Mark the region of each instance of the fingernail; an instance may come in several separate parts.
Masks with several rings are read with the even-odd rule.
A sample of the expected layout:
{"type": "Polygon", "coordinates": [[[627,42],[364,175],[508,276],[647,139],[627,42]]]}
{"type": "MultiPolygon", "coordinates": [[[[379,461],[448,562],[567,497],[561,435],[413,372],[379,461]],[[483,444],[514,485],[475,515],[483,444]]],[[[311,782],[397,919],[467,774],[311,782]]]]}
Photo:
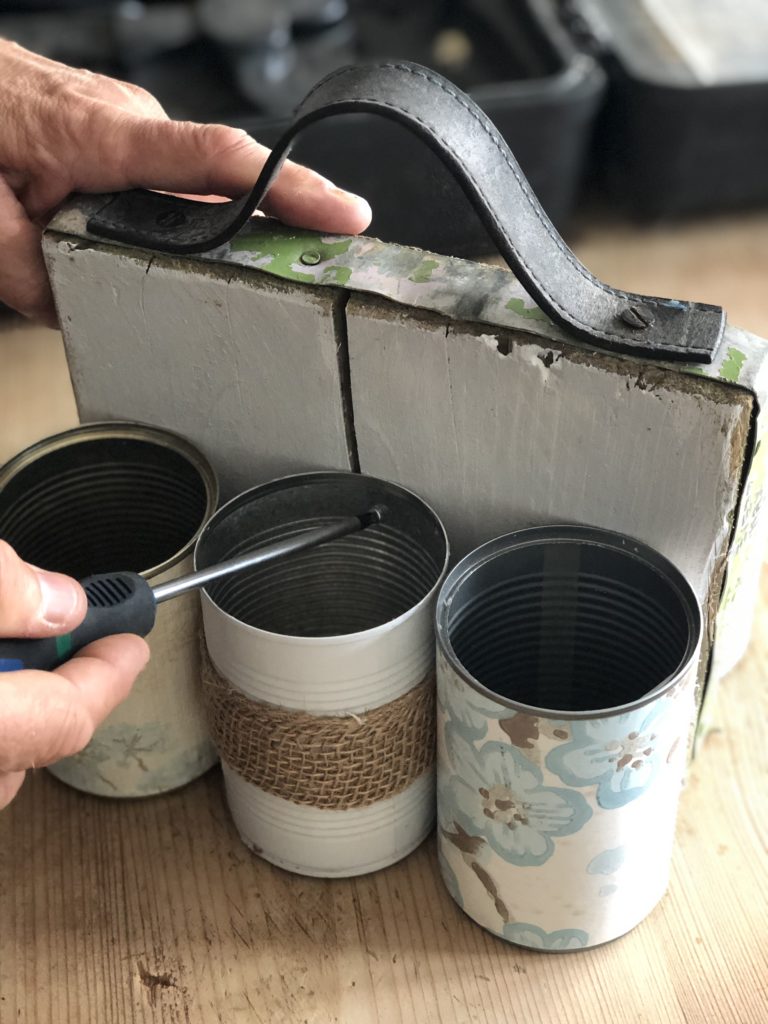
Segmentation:
{"type": "Polygon", "coordinates": [[[77,585],[73,579],[61,574],[46,572],[38,572],[38,577],[41,594],[41,609],[40,613],[42,621],[51,627],[58,628],[69,625],[79,604],[80,597],[77,585]]]}

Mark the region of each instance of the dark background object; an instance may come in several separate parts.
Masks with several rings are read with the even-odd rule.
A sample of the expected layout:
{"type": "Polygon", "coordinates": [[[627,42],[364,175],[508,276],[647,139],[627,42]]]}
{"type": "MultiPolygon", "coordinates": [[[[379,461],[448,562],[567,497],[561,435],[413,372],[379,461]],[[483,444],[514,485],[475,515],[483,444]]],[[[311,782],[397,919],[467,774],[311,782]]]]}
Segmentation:
{"type": "Polygon", "coordinates": [[[612,0],[560,0],[561,14],[574,35],[576,25],[610,76],[605,106],[597,124],[593,157],[593,189],[605,200],[645,220],[765,204],[768,199],[768,19],[760,3],[711,2],[699,5],[693,0],[668,0],[668,9],[659,20],[652,15],[662,4],[619,4],[612,0]]]}
{"type": "MultiPolygon", "coordinates": [[[[588,153],[591,126],[602,97],[605,75],[593,59],[578,49],[561,26],[552,0],[232,0],[197,0],[193,2],[51,2],[19,0],[0,15],[0,32],[44,55],[130,80],[154,92],[171,116],[235,124],[269,146],[280,136],[296,104],[319,78],[342,65],[368,59],[410,59],[434,68],[468,91],[501,129],[549,215],[561,229],[566,225],[579,191],[588,153]]],[[[488,252],[492,246],[460,190],[435,156],[405,130],[374,117],[360,115],[333,121],[308,131],[293,155],[343,186],[368,198],[375,212],[371,232],[382,238],[460,255],[488,252]]]]}
{"type": "MultiPolygon", "coordinates": [[[[0,34],[47,56],[133,81],[157,95],[171,116],[239,125],[269,146],[280,136],[298,102],[318,79],[344,64],[385,58],[413,60],[439,71],[473,96],[506,138],[543,205],[559,229],[564,231],[590,177],[590,203],[608,204],[646,219],[749,205],[768,201],[768,57],[764,81],[753,67],[751,81],[733,58],[724,80],[703,76],[690,57],[691,39],[675,37],[675,18],[699,16],[693,0],[677,0],[668,26],[653,15],[657,0],[619,4],[611,0],[72,0],[7,0],[0,12],[0,34]]],[[[302,137],[294,156],[345,187],[368,197],[375,211],[371,232],[383,238],[465,256],[490,252],[490,243],[459,190],[434,156],[404,130],[373,117],[356,116],[325,123],[302,137]]],[[[739,24],[730,45],[738,57],[739,34],[747,47],[754,4],[728,6],[723,0],[721,16],[739,24]]],[[[700,48],[717,56],[724,46],[716,35],[690,29],[700,48]]],[[[713,1],[703,13],[717,20],[719,8],[713,1]]]]}
{"type": "Polygon", "coordinates": [[[664,218],[764,203],[768,198],[768,85],[735,85],[702,89],[680,88],[633,78],[614,60],[607,63],[613,77],[607,103],[599,123],[599,145],[594,162],[595,185],[614,203],[642,219],[664,218]]]}

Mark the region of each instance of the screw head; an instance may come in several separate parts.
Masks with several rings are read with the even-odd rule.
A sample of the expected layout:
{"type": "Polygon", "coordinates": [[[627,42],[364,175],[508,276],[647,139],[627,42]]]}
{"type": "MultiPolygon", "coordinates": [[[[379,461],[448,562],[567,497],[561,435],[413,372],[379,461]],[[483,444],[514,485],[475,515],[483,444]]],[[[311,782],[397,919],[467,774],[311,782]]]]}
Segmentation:
{"type": "Polygon", "coordinates": [[[301,254],[300,258],[300,262],[305,265],[311,266],[316,265],[321,261],[321,254],[314,250],[310,250],[301,254]]]}
{"type": "Polygon", "coordinates": [[[639,303],[633,303],[621,311],[618,315],[619,319],[626,325],[636,330],[643,330],[650,326],[654,323],[654,316],[650,309],[646,305],[639,303]]]}

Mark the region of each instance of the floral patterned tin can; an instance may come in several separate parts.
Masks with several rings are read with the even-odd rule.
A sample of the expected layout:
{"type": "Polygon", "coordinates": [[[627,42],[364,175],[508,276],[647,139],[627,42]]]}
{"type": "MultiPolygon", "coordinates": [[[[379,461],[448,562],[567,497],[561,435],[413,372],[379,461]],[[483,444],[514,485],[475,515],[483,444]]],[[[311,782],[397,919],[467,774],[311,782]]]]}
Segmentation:
{"type": "MultiPolygon", "coordinates": [[[[218,479],[203,453],[176,433],[139,423],[114,421],[83,425],[37,442],[0,468],[0,533],[28,562],[80,578],[94,573],[127,570],[138,572],[154,586],[192,571],[192,547],[218,502],[218,479]]],[[[90,743],[78,754],[49,765],[50,773],[76,789],[99,796],[129,798],[154,795],[180,787],[207,771],[218,759],[208,734],[202,703],[199,650],[200,604],[198,595],[191,592],[161,606],[148,641],[152,657],[127,697],[97,729],[90,743]]]]}
{"type": "Polygon", "coordinates": [[[474,921],[511,942],[536,949],[569,950],[595,946],[623,935],[645,918],[666,892],[678,802],[687,763],[687,749],[695,714],[695,693],[703,617],[691,585],[669,561],[643,544],[619,534],[577,525],[525,529],[489,542],[465,557],[445,580],[437,604],[438,761],[438,849],[442,877],[453,898],[474,921]]]}

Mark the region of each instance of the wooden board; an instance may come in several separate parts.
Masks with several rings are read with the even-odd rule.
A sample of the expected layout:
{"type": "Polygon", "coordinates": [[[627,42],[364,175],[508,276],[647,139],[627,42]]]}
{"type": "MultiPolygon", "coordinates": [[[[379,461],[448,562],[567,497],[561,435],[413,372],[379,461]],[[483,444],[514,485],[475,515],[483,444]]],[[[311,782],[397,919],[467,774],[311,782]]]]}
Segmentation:
{"type": "Polygon", "coordinates": [[[485,541],[515,529],[543,523],[577,522],[619,531],[648,543],[674,561],[704,598],[726,550],[753,402],[747,393],[712,382],[514,332],[453,323],[432,314],[406,309],[384,300],[353,295],[347,306],[347,327],[358,452],[362,471],[404,484],[432,503],[445,522],[455,559],[485,541]]]}
{"type": "Polygon", "coordinates": [[[224,498],[266,480],[309,469],[348,468],[352,466],[342,399],[343,366],[338,359],[335,322],[341,314],[339,293],[329,290],[319,293],[225,267],[188,264],[181,270],[173,259],[89,245],[47,234],[45,255],[56,286],[67,353],[81,420],[134,419],[165,427],[186,436],[209,456],[220,476],[224,498]]]}

